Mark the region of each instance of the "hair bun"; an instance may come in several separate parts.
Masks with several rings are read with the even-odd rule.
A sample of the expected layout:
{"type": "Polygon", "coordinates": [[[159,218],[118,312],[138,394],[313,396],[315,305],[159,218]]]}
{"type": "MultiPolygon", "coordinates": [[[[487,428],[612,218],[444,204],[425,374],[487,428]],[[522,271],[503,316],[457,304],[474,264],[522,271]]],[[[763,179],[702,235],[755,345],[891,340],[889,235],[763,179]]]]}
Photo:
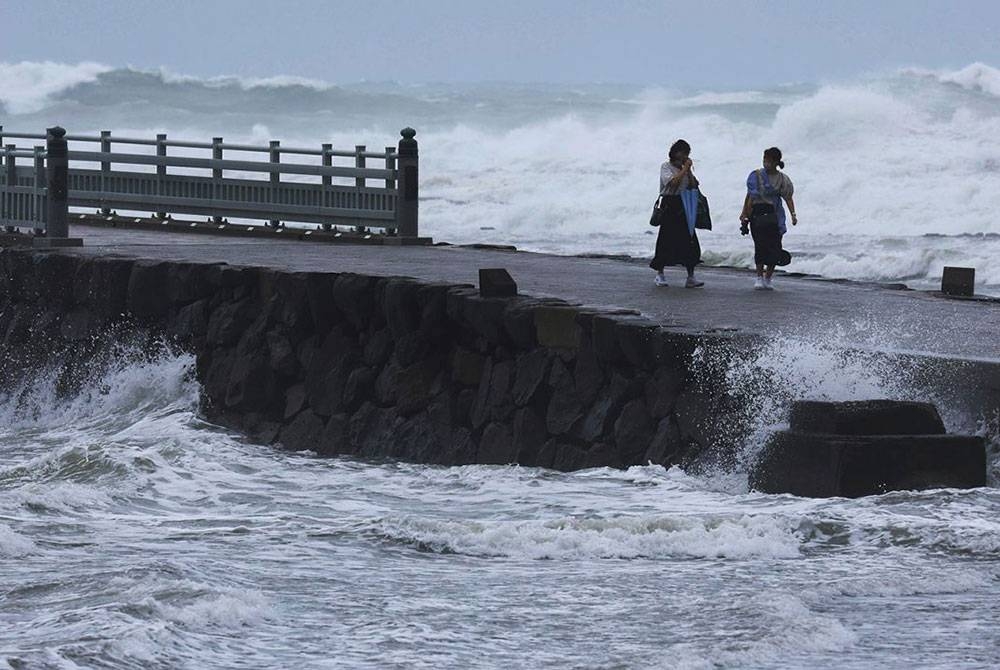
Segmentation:
{"type": "Polygon", "coordinates": [[[782,169],[786,168],[785,167],[785,165],[783,161],[778,161],[777,165],[782,169]]]}

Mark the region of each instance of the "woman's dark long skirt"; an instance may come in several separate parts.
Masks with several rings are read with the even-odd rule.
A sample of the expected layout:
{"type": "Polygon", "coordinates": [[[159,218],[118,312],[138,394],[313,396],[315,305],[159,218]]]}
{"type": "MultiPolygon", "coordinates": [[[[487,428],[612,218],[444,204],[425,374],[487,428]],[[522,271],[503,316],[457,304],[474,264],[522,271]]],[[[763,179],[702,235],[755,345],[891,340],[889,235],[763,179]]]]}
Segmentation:
{"type": "Polygon", "coordinates": [[[661,220],[657,239],[655,255],[649,265],[659,273],[665,266],[680,265],[690,269],[701,263],[701,250],[697,235],[689,233],[687,221],[681,197],[677,195],[663,197],[661,220]]]}
{"type": "Polygon", "coordinates": [[[783,255],[782,250],[782,237],[778,225],[774,207],[769,204],[753,204],[750,227],[755,249],[754,260],[757,265],[773,266],[781,264],[783,255]]]}

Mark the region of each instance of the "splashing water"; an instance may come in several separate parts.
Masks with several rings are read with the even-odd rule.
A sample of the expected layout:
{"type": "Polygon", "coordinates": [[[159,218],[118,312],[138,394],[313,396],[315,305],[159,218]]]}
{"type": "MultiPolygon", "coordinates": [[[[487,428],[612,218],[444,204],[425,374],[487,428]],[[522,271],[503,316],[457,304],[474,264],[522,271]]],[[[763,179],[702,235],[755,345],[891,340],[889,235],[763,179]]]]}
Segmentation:
{"type": "MultiPolygon", "coordinates": [[[[70,395],[55,393],[57,370],[0,399],[0,575],[0,656],[12,667],[190,668],[275,665],[365,667],[623,666],[666,667],[913,666],[931,654],[948,666],[987,665],[1000,639],[995,602],[1000,593],[1000,498],[995,490],[896,493],[862,500],[810,500],[754,494],[676,469],[637,466],[626,471],[600,469],[568,474],[518,467],[472,466],[449,468],[322,458],[249,445],[199,419],[190,355],[133,353],[93,373],[88,383],[70,395]]],[[[804,353],[787,343],[755,363],[783,381],[819,379],[824,394],[839,393],[835,367],[844,361],[821,347],[805,368],[786,367],[804,353]]],[[[863,382],[885,393],[875,372],[863,382]]]]}

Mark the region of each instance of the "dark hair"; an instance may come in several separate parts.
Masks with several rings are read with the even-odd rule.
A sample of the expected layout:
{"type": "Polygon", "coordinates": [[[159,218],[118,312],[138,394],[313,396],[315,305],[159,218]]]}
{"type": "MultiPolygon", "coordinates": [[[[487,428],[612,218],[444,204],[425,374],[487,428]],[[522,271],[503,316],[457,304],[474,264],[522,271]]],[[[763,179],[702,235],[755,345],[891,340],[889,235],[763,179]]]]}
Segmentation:
{"type": "Polygon", "coordinates": [[[782,153],[780,149],[776,147],[772,147],[765,150],[764,154],[764,158],[769,159],[782,169],[786,166],[782,160],[782,153]]]}
{"type": "Polygon", "coordinates": [[[691,147],[689,143],[683,139],[679,139],[671,145],[668,154],[668,159],[673,160],[676,154],[680,152],[685,152],[690,154],[691,150],[691,147]]]}

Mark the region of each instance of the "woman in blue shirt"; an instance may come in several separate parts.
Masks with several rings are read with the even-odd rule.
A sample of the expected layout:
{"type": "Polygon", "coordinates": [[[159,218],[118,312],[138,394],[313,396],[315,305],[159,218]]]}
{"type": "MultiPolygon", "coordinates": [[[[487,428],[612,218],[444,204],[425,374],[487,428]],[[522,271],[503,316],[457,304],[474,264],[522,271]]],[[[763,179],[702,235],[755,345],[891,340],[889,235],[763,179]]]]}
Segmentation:
{"type": "Polygon", "coordinates": [[[747,179],[747,192],[740,218],[742,234],[751,233],[754,241],[757,276],[754,286],[755,290],[773,290],[772,278],[776,265],[787,264],[788,254],[782,250],[782,237],[787,231],[786,216],[782,201],[787,204],[793,226],[797,224],[797,220],[793,198],[794,186],[787,174],[778,170],[784,168],[781,149],[772,146],[763,153],[763,167],[750,173],[747,179]]]}

